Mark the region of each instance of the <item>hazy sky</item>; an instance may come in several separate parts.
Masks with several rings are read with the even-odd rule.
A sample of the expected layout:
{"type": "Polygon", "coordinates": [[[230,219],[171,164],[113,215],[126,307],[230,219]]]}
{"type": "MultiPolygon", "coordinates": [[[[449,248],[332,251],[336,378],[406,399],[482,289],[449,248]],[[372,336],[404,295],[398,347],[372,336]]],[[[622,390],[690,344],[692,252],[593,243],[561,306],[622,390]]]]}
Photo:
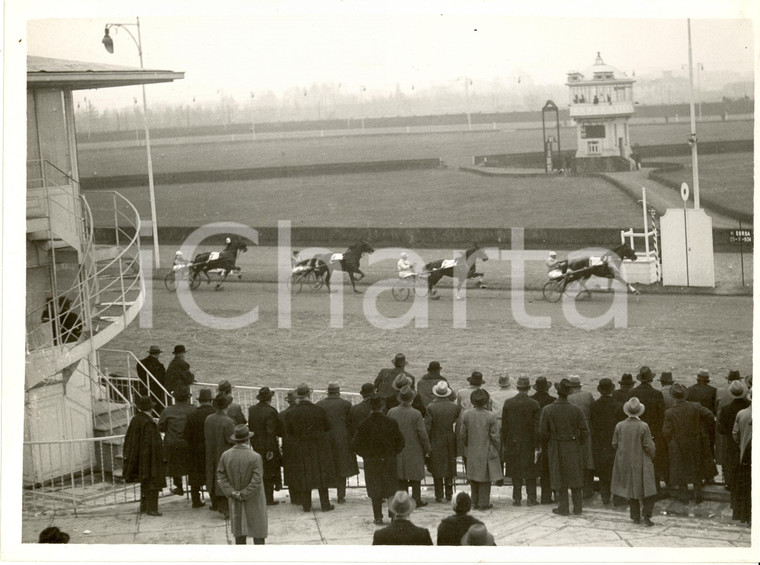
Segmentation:
{"type": "MultiPolygon", "coordinates": [[[[473,90],[501,79],[507,85],[529,78],[540,83],[562,83],[568,70],[590,67],[598,50],[606,62],[626,72],[644,74],[667,70],[685,73],[681,66],[688,62],[686,16],[692,16],[693,61],[702,63],[706,70],[753,71],[754,32],[752,20],[735,18],[751,16],[758,10],[750,3],[724,1],[718,11],[717,3],[649,2],[642,0],[635,2],[548,2],[545,12],[566,17],[532,16],[529,4],[522,5],[522,12],[505,9],[504,3],[482,2],[437,3],[261,2],[256,13],[240,7],[235,15],[208,12],[211,2],[175,4],[186,8],[171,12],[166,1],[150,7],[139,2],[122,3],[112,14],[89,2],[65,2],[65,8],[36,6],[27,12],[27,49],[33,55],[139,67],[138,51],[125,31],[112,32],[116,53],[108,54],[101,44],[105,22],[134,22],[134,15],[140,15],[145,67],[185,71],[186,79],[172,85],[149,86],[151,100],[180,103],[218,98],[221,91],[242,100],[252,92],[268,90],[280,92],[289,87],[324,82],[341,84],[341,92],[357,92],[365,85],[368,97],[400,88],[409,92],[436,84],[455,85],[458,77],[471,77],[473,90]],[[627,17],[568,17],[580,14],[613,16],[622,14],[627,17]],[[712,14],[734,17],[730,19],[698,17],[712,14]],[[90,18],[70,17],[60,20],[61,12],[68,16],[94,15],[90,18]]],[[[115,88],[96,94],[103,103],[123,105],[124,94],[115,88]]]]}

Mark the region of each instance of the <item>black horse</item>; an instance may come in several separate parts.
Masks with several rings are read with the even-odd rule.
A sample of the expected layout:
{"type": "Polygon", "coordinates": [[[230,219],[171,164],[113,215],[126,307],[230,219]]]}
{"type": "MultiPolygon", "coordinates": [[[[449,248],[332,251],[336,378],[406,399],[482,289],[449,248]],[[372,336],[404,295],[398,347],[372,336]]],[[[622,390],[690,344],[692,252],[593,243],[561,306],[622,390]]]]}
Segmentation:
{"type": "Polygon", "coordinates": [[[356,289],[355,282],[362,279],[365,275],[359,267],[361,258],[366,254],[372,254],[375,250],[366,240],[362,240],[350,246],[343,254],[329,253],[317,255],[310,259],[301,261],[296,265],[303,266],[308,266],[314,269],[316,276],[321,277],[329,292],[331,292],[330,283],[332,272],[336,269],[340,269],[348,274],[354,292],[358,293],[362,292],[356,289]],[[355,279],[354,274],[359,274],[359,278],[355,279]]]}
{"type": "Polygon", "coordinates": [[[222,277],[215,286],[215,290],[221,290],[224,282],[228,276],[232,271],[240,271],[240,268],[235,264],[240,253],[247,251],[247,245],[242,239],[234,238],[228,243],[223,251],[219,252],[207,252],[196,255],[190,267],[190,280],[192,281],[198,278],[202,274],[206,276],[208,285],[211,281],[208,271],[215,269],[222,269],[222,277]]]}
{"type": "MultiPolygon", "coordinates": [[[[428,274],[428,290],[432,299],[440,299],[434,287],[441,279],[442,277],[447,276],[456,279],[456,298],[461,301],[460,292],[461,288],[467,279],[479,277],[483,278],[484,274],[476,271],[476,262],[479,258],[483,261],[487,261],[488,257],[485,251],[476,243],[472,248],[468,249],[453,260],[437,260],[425,264],[424,269],[428,274]]],[[[482,287],[482,281],[478,283],[482,287]]]]}
{"type": "Polygon", "coordinates": [[[624,243],[604,253],[601,257],[585,257],[559,263],[562,271],[566,275],[568,283],[578,281],[582,291],[592,296],[585,283],[592,275],[597,277],[617,280],[624,284],[633,294],[641,294],[638,290],[626,281],[620,274],[620,267],[624,258],[634,261],[638,258],[635,252],[628,244],[624,243]]]}

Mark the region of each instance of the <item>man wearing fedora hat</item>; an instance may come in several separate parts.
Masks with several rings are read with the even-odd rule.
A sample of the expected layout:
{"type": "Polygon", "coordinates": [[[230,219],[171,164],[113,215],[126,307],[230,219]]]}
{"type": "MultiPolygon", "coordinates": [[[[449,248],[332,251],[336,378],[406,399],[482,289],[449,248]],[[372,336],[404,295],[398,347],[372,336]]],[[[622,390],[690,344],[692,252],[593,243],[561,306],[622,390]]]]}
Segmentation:
{"type": "Polygon", "coordinates": [[[222,393],[230,397],[230,402],[227,409],[227,415],[232,418],[236,425],[248,423],[242,409],[241,404],[234,402],[234,397],[232,394],[233,386],[229,380],[222,380],[217,386],[217,393],[222,393]]]}
{"type": "Polygon", "coordinates": [[[592,404],[589,422],[589,426],[592,440],[595,474],[599,477],[600,485],[600,492],[603,504],[609,504],[611,499],[611,483],[613,466],[615,458],[615,450],[612,441],[616,425],[626,417],[623,410],[623,405],[613,399],[612,395],[615,389],[614,384],[610,378],[601,378],[598,384],[597,389],[601,396],[592,404]]]}
{"type": "Polygon", "coordinates": [[[667,443],[670,465],[670,483],[679,488],[679,500],[686,505],[689,501],[688,484],[693,484],[697,505],[703,501],[702,486],[706,468],[715,468],[714,462],[703,441],[703,428],[707,425],[715,425],[712,413],[700,403],[686,401],[687,389],[679,383],[675,383],[672,388],[672,395],[676,400],[676,404],[664,412],[663,437],[667,443]]]}
{"type": "Polygon", "coordinates": [[[411,386],[414,387],[415,378],[405,370],[407,363],[406,356],[402,353],[397,353],[392,360],[393,368],[385,368],[380,370],[374,382],[375,390],[384,400],[393,399],[396,397],[398,390],[393,385],[399,375],[403,374],[410,378],[412,382],[411,386]]]}
{"type": "Polygon", "coordinates": [[[414,525],[409,518],[415,507],[415,501],[409,497],[407,492],[402,490],[397,492],[388,503],[389,509],[393,516],[391,524],[374,532],[372,545],[433,545],[429,530],[414,525]]]}
{"type": "Polygon", "coordinates": [[[735,486],[740,460],[740,452],[739,447],[733,440],[731,436],[737,414],[742,410],[750,406],[750,402],[746,397],[746,390],[741,380],[733,380],[730,385],[729,390],[733,398],[732,402],[722,407],[718,415],[716,426],[718,436],[724,440],[719,444],[722,449],[721,457],[722,465],[722,472],[726,488],[731,491],[732,508],[736,507],[736,490],[735,486]]]}
{"type": "Polygon", "coordinates": [[[160,346],[155,345],[150,345],[147,356],[139,361],[136,366],[136,373],[141,383],[140,394],[157,400],[154,413],[158,416],[166,405],[167,401],[164,390],[166,383],[165,377],[166,369],[159,359],[161,352],[160,346]]]}
{"type": "Polygon", "coordinates": [[[370,415],[371,411],[369,402],[374,393],[374,385],[371,383],[364,383],[360,389],[360,394],[362,401],[351,406],[349,410],[348,419],[349,434],[351,438],[353,438],[362,422],[370,415]]]}
{"type": "Polygon", "coordinates": [[[189,447],[184,435],[184,430],[187,418],[195,409],[190,403],[191,394],[188,385],[180,384],[173,391],[174,404],[165,408],[162,412],[158,422],[158,430],[164,434],[164,451],[167,463],[166,470],[168,476],[172,477],[174,486],[173,493],[180,496],[184,494],[182,478],[189,473],[189,447]]]}
{"type": "Polygon", "coordinates": [[[618,423],[615,428],[612,441],[612,445],[616,450],[612,476],[612,493],[629,500],[629,510],[631,519],[637,524],[641,522],[642,514],[645,526],[654,525],[651,519],[658,489],[655,480],[654,463],[655,445],[648,425],[639,418],[645,413],[645,405],[641,403],[637,397],[633,396],[624,405],[623,409],[628,418],[618,423]],[[643,501],[643,513],[641,506],[643,501]]]}
{"type": "MultiPolygon", "coordinates": [[[[539,468],[540,477],[541,493],[540,504],[553,504],[553,500],[550,476],[548,454],[548,445],[539,434],[539,439],[541,443],[541,450],[537,464],[539,468]]],[[[541,376],[536,379],[533,388],[536,392],[530,397],[538,402],[542,411],[545,406],[554,402],[557,398],[548,393],[552,384],[545,377],[541,376]]]]}
{"type": "Polygon", "coordinates": [[[206,448],[206,485],[212,502],[211,510],[216,510],[225,516],[229,516],[227,499],[223,494],[216,479],[217,475],[217,466],[222,454],[233,445],[229,438],[234,432],[235,422],[225,413],[232,399],[223,393],[219,393],[214,397],[213,404],[215,412],[207,417],[204,427],[204,433],[206,448]]]}
{"type": "Polygon", "coordinates": [[[612,392],[612,398],[622,405],[627,401],[631,390],[635,384],[632,374],[628,373],[623,374],[619,383],[619,388],[612,392]]]}
{"type": "Polygon", "coordinates": [[[200,405],[187,415],[184,431],[184,437],[188,444],[189,454],[189,480],[192,504],[192,508],[199,508],[205,505],[202,499],[201,489],[206,483],[206,461],[205,424],[206,418],[217,411],[212,405],[213,397],[211,389],[202,388],[197,398],[200,405]]]}
{"type": "Polygon", "coordinates": [[[541,408],[537,401],[529,397],[527,393],[531,387],[529,377],[518,377],[516,385],[518,394],[504,402],[502,411],[501,424],[501,457],[505,467],[505,474],[512,479],[512,491],[513,505],[520,506],[522,498],[522,486],[525,482],[527,501],[528,506],[538,505],[536,486],[536,478],[539,472],[536,462],[536,453],[541,446],[538,430],[541,408]]]}
{"type": "MultiPolygon", "coordinates": [[[[471,408],[471,393],[480,388],[485,383],[481,371],[473,371],[471,375],[467,379],[468,385],[456,391],[456,402],[460,409],[460,414],[457,423],[457,429],[456,433],[457,439],[457,453],[462,457],[465,468],[467,463],[466,460],[465,447],[462,441],[462,437],[460,432],[461,428],[461,419],[465,410],[471,408]]],[[[491,404],[490,395],[488,395],[488,404],[487,408],[490,410],[491,404]]]]}
{"type": "MultiPolygon", "coordinates": [[[[417,386],[417,392],[420,397],[423,406],[427,409],[428,405],[436,398],[432,391],[437,384],[442,381],[449,385],[448,380],[440,375],[441,369],[441,364],[437,361],[430,362],[426,373],[420,380],[417,386]]],[[[455,400],[455,394],[452,390],[451,395],[451,400],[455,400]]]]}
{"type": "Polygon", "coordinates": [[[175,345],[173,352],[174,357],[167,368],[166,373],[166,387],[170,394],[173,393],[175,387],[182,383],[189,385],[195,382],[195,378],[193,374],[190,370],[190,366],[185,359],[185,356],[187,351],[184,345],[175,345]]]}
{"type": "Polygon", "coordinates": [[[474,509],[487,510],[493,507],[490,500],[491,487],[493,483],[499,485],[503,484],[503,472],[500,457],[500,432],[496,415],[488,409],[489,403],[489,397],[488,392],[482,389],[476,389],[471,396],[471,408],[465,410],[460,419],[461,426],[460,431],[462,443],[464,445],[467,464],[465,469],[467,478],[470,484],[472,501],[474,509]]]}
{"type": "Polygon", "coordinates": [[[148,396],[138,396],[135,403],[135,415],[130,422],[125,437],[123,447],[123,477],[126,483],[140,482],[140,513],[144,512],[151,516],[162,516],[158,511],[158,494],[166,485],[165,463],[161,438],[157,425],[151,415],[154,404],[148,396]]]}
{"type": "Polygon", "coordinates": [[[425,416],[425,424],[431,445],[431,450],[428,462],[428,469],[433,477],[435,497],[436,502],[442,502],[445,493],[446,500],[451,500],[453,495],[453,481],[456,475],[456,446],[455,425],[461,410],[452,399],[452,392],[445,380],[441,380],[433,387],[432,392],[434,400],[428,404],[425,416]]]}
{"type": "MultiPolygon", "coordinates": [[[[741,376],[739,370],[730,370],[727,376],[727,383],[723,386],[717,389],[716,396],[716,414],[718,414],[723,406],[730,404],[734,400],[734,396],[730,393],[730,387],[733,382],[741,382],[741,376]]],[[[716,443],[716,457],[719,451],[716,443]]],[[[718,463],[722,462],[718,457],[718,463]]],[[[719,437],[721,436],[716,436],[716,441],[719,437]]]]}
{"type": "Polygon", "coordinates": [[[672,372],[667,371],[661,373],[659,380],[663,397],[664,405],[664,409],[670,408],[675,404],[675,400],[672,396],[671,392],[671,388],[674,383],[672,372]]]}
{"type": "Polygon", "coordinates": [[[498,378],[498,389],[489,392],[492,406],[492,409],[497,416],[499,426],[501,429],[502,417],[502,410],[505,402],[509,399],[514,397],[518,394],[518,390],[513,385],[511,376],[505,370],[498,378]]]}
{"type": "Polygon", "coordinates": [[[282,439],[282,457],[283,483],[288,487],[290,502],[292,504],[301,504],[302,497],[298,490],[298,485],[301,481],[298,478],[301,472],[295,456],[295,439],[287,433],[286,424],[286,419],[288,415],[297,404],[297,397],[295,389],[287,391],[286,397],[287,407],[278,414],[279,423],[278,434],[282,439]]]}
{"type": "Polygon", "coordinates": [[[274,491],[281,491],[282,481],[280,470],[281,458],[277,436],[279,428],[278,412],[270,403],[274,393],[267,387],[262,387],[257,394],[258,403],[249,407],[248,412],[248,420],[253,436],[251,442],[252,449],[261,456],[263,463],[263,485],[267,506],[275,505],[280,502],[274,500],[274,491]]]}
{"type": "Polygon", "coordinates": [[[423,417],[419,411],[411,406],[416,394],[410,386],[404,386],[398,393],[398,399],[399,405],[389,410],[387,414],[389,418],[395,420],[404,439],[404,447],[397,457],[398,490],[407,491],[410,485],[412,489],[412,496],[418,507],[427,506],[427,502],[421,500],[421,482],[425,477],[425,458],[432,451],[423,417]]]}
{"type": "Polygon", "coordinates": [[[233,447],[225,451],[220,458],[216,477],[221,490],[228,499],[232,535],[235,537],[235,544],[246,544],[246,537],[253,537],[254,544],[263,545],[268,533],[268,524],[266,504],[266,498],[263,491],[263,465],[261,456],[249,446],[249,440],[253,435],[245,424],[235,425],[233,434],[228,439],[233,443],[233,447]]]}
{"type": "Polygon", "coordinates": [[[337,500],[340,505],[346,502],[346,486],[348,478],[359,473],[356,457],[351,447],[351,437],[348,426],[348,420],[351,403],[341,397],[341,390],[338,382],[329,382],[327,389],[327,397],[317,402],[316,405],[322,407],[325,411],[330,424],[330,430],[326,433],[331,446],[336,477],[337,495],[337,500]]]}
{"type": "Polygon", "coordinates": [[[716,414],[717,389],[709,384],[710,380],[710,375],[708,370],[704,369],[699,369],[697,373],[697,383],[687,389],[686,401],[697,402],[709,410],[714,414],[716,414]]]}
{"type": "Polygon", "coordinates": [[[301,471],[295,479],[304,512],[310,512],[312,507],[311,491],[316,488],[318,491],[322,512],[332,511],[335,507],[330,502],[328,488],[335,486],[336,478],[332,450],[327,434],[331,426],[325,410],[310,401],[312,390],[307,384],[301,383],[295,391],[299,401],[286,415],[286,433],[293,438],[294,458],[301,471]]]}
{"type": "Polygon", "coordinates": [[[394,381],[392,386],[398,393],[394,397],[386,398],[386,402],[385,406],[386,412],[399,405],[398,394],[399,391],[406,387],[411,388],[414,393],[414,397],[412,401],[411,406],[420,412],[423,417],[425,415],[426,409],[419,394],[415,391],[413,381],[406,374],[399,374],[394,381]]]}
{"type": "Polygon", "coordinates": [[[566,516],[570,514],[568,489],[572,490],[573,514],[582,515],[584,477],[583,472],[583,445],[587,440],[589,432],[582,410],[568,401],[571,385],[569,379],[563,379],[555,385],[559,397],[555,402],[542,408],[539,431],[543,439],[548,443],[548,454],[550,470],[551,487],[555,492],[558,507],[553,509],[553,513],[566,516]]]}
{"type": "Polygon", "coordinates": [[[483,524],[473,524],[468,530],[461,539],[460,545],[463,546],[497,546],[496,545],[493,535],[488,532],[486,526],[483,524]]]}
{"type": "Polygon", "coordinates": [[[404,448],[404,439],[398,427],[396,421],[383,414],[384,401],[378,394],[373,394],[368,400],[371,411],[370,415],[360,423],[353,438],[352,445],[355,452],[362,457],[364,465],[364,474],[367,493],[372,502],[374,521],[375,525],[383,525],[382,503],[384,499],[391,499],[398,488],[397,467],[397,456],[404,448]]]}
{"type": "MultiPolygon", "coordinates": [[[[663,444],[662,430],[665,406],[663,394],[652,386],[654,375],[649,366],[641,366],[636,378],[640,383],[630,391],[629,398],[636,397],[647,408],[640,419],[649,426],[655,446],[659,446],[663,444]]],[[[667,482],[667,465],[666,461],[667,450],[659,450],[654,462],[657,488],[659,496],[664,497],[668,496],[668,490],[661,490],[661,481],[667,482]]]]}
{"type": "MultiPolygon", "coordinates": [[[[590,419],[590,408],[594,401],[593,395],[590,391],[582,390],[582,384],[579,375],[572,375],[568,377],[570,385],[568,400],[571,404],[578,406],[582,411],[588,428],[590,419]]],[[[594,475],[595,477],[593,458],[593,443],[590,434],[583,445],[584,463],[584,481],[583,494],[584,498],[591,498],[594,494],[594,475]]]]}

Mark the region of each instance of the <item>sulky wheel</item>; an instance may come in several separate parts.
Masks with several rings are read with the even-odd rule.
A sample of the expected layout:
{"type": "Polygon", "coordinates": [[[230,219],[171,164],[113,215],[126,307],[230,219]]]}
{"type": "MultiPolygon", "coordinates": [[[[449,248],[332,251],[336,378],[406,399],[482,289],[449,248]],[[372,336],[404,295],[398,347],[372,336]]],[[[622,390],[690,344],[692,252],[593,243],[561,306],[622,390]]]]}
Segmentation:
{"type": "Polygon", "coordinates": [[[166,289],[171,292],[176,292],[176,281],[175,272],[171,271],[165,276],[164,282],[166,289]]]}
{"type": "Polygon", "coordinates": [[[195,290],[199,287],[201,283],[200,272],[194,272],[191,276],[190,281],[190,285],[189,285],[191,290],[195,290]]]}
{"type": "Polygon", "coordinates": [[[394,298],[398,301],[406,301],[410,294],[410,287],[406,286],[401,283],[402,285],[397,284],[392,287],[392,294],[394,298]]]}
{"type": "Polygon", "coordinates": [[[543,297],[548,301],[553,303],[559,301],[562,295],[563,289],[563,282],[559,281],[551,280],[544,285],[543,290],[543,297]]]}

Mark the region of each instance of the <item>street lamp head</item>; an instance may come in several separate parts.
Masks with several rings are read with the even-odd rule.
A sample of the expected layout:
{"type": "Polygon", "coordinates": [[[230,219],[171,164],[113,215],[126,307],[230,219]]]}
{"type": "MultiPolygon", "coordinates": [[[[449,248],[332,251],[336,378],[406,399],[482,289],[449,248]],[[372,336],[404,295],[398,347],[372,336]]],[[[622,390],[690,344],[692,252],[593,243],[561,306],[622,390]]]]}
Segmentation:
{"type": "Polygon", "coordinates": [[[102,40],[102,42],[105,48],[109,53],[113,54],[114,50],[113,41],[109,34],[109,29],[107,26],[105,29],[105,34],[102,40]]]}

